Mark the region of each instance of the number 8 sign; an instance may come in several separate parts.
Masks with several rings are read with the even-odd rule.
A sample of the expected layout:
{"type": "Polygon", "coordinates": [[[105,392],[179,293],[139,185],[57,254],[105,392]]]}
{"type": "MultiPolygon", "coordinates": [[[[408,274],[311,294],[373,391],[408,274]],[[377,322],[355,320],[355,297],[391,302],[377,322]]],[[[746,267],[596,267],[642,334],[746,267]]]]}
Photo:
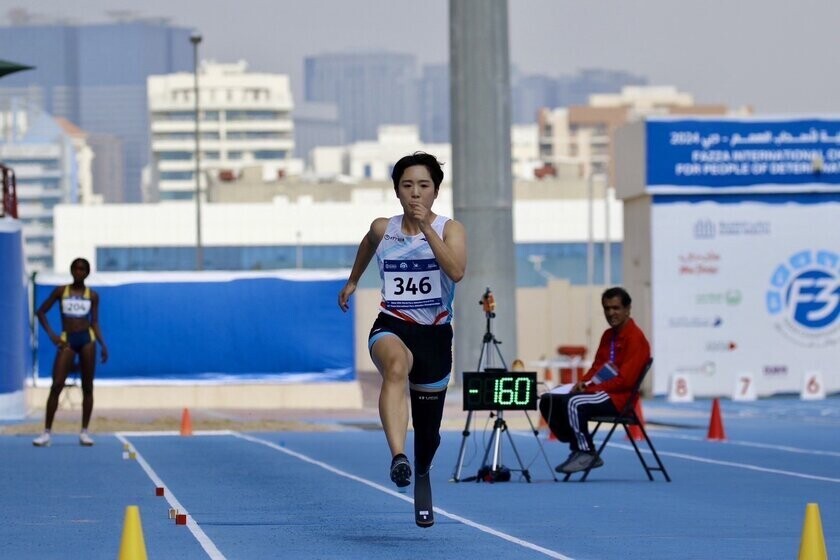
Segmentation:
{"type": "Polygon", "coordinates": [[[688,375],[680,373],[676,373],[671,376],[671,382],[668,397],[668,402],[693,402],[693,392],[690,384],[688,375]]]}

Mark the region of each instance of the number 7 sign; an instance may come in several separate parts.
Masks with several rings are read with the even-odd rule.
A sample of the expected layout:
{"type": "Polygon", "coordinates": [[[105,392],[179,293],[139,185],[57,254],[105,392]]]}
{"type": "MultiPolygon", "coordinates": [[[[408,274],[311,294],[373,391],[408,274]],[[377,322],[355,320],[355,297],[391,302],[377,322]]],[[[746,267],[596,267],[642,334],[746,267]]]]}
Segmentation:
{"type": "Polygon", "coordinates": [[[735,375],[735,383],[732,395],[732,401],[753,401],[757,399],[757,395],[753,373],[743,372],[735,375]]]}

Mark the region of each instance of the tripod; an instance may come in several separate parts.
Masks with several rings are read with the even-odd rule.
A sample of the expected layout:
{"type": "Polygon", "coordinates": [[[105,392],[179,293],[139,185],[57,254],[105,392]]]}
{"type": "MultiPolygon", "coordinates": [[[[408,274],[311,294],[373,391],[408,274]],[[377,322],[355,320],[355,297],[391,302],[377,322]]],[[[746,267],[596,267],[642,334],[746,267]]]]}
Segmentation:
{"type": "MultiPolygon", "coordinates": [[[[504,419],[504,410],[498,410],[489,414],[495,417],[492,435],[485,448],[481,467],[475,476],[461,478],[466,445],[472,423],[473,409],[468,412],[456,466],[452,480],[456,482],[482,481],[501,482],[510,480],[511,470],[521,472],[527,483],[532,482],[529,470],[525,467],[504,419]],[[507,435],[509,443],[519,465],[520,469],[508,469],[502,465],[502,433],[507,435]],[[492,463],[487,463],[492,449],[492,463]]],[[[492,294],[488,288],[480,302],[484,307],[486,319],[486,326],[476,371],[491,371],[495,369],[508,370],[500,349],[501,341],[497,340],[491,329],[491,322],[495,315],[493,311],[495,305],[492,294]],[[496,367],[496,358],[502,367],[496,367]]],[[[554,481],[558,482],[539,437],[539,430],[535,428],[527,410],[523,410],[554,481]]]]}

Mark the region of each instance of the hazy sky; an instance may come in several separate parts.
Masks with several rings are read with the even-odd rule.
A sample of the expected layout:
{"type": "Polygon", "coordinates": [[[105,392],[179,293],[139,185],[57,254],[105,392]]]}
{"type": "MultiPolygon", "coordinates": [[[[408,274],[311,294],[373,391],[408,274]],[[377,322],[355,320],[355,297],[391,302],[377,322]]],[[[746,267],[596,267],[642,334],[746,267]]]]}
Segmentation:
{"type": "MultiPolygon", "coordinates": [[[[669,84],[695,95],[698,102],[753,106],[758,113],[840,113],[840,73],[837,69],[840,50],[840,0],[509,0],[511,61],[522,71],[557,76],[585,67],[620,69],[647,76],[652,84],[669,84]]],[[[307,55],[348,50],[358,51],[381,50],[415,53],[421,63],[445,62],[448,57],[448,0],[0,0],[0,23],[8,24],[8,10],[22,6],[34,14],[63,17],[76,22],[108,21],[107,11],[126,10],[148,17],[167,17],[176,25],[198,28],[203,33],[202,57],[225,61],[246,59],[253,70],[289,73],[297,99],[301,94],[302,59],[307,55]]]]}

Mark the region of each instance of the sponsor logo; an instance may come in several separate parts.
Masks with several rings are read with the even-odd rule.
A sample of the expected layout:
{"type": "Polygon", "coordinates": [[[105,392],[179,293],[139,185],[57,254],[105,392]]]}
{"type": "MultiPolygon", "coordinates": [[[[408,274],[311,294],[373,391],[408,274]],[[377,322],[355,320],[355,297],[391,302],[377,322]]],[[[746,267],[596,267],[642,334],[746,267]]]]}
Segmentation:
{"type": "Polygon", "coordinates": [[[767,235],[771,234],[771,223],[768,221],[748,221],[744,220],[734,221],[714,220],[707,218],[696,220],[692,227],[694,239],[714,239],[718,237],[750,236],[767,235]]]}
{"type": "Polygon", "coordinates": [[[691,365],[677,366],[675,369],[676,373],[687,374],[710,376],[714,376],[716,373],[716,363],[712,361],[707,361],[698,365],[691,365]]]}
{"type": "Polygon", "coordinates": [[[729,352],[734,351],[737,347],[736,343],[732,341],[708,341],[705,346],[706,351],[711,352],[729,352]]]}
{"type": "Polygon", "coordinates": [[[762,371],[765,376],[786,376],[788,373],[788,367],[785,365],[764,365],[762,371]]]}
{"type": "Polygon", "coordinates": [[[400,243],[404,243],[405,242],[405,238],[404,237],[392,236],[386,233],[384,236],[384,239],[390,241],[395,241],[400,243]]]}
{"type": "Polygon", "coordinates": [[[399,266],[401,270],[406,270],[408,267],[407,263],[405,262],[401,262],[399,266]]]}
{"type": "Polygon", "coordinates": [[[688,316],[682,316],[669,318],[668,325],[671,328],[716,328],[721,326],[723,322],[722,318],[718,316],[712,317],[688,316]]]}
{"type": "Polygon", "coordinates": [[[702,219],[695,222],[693,229],[695,239],[713,239],[716,235],[716,225],[711,219],[702,219]]]}
{"type": "Polygon", "coordinates": [[[840,254],[832,251],[808,249],[795,253],[776,267],[771,276],[765,298],[767,312],[775,321],[776,330],[792,341],[804,347],[819,348],[837,344],[840,340],[840,260],[840,254]]]}
{"type": "Polygon", "coordinates": [[[695,303],[698,305],[718,305],[739,306],[743,299],[741,290],[736,288],[737,289],[729,289],[721,291],[698,293],[695,298],[695,303]]]}
{"type": "Polygon", "coordinates": [[[719,269],[720,254],[713,251],[709,251],[705,253],[700,253],[692,252],[684,253],[678,256],[679,266],[678,271],[680,275],[713,275],[718,273],[719,269]]]}

